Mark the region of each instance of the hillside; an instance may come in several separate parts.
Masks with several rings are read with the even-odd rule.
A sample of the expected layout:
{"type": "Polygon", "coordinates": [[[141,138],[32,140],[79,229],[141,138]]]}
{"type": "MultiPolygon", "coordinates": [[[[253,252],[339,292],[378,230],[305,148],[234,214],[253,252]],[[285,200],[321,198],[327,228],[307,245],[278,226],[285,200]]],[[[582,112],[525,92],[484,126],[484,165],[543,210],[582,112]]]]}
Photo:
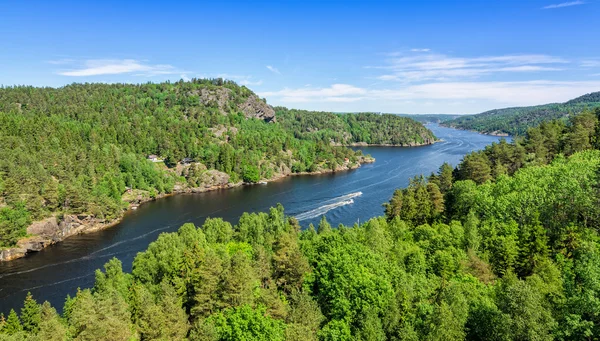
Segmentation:
{"type": "Polygon", "coordinates": [[[543,105],[527,107],[517,107],[491,110],[479,114],[462,116],[455,119],[443,122],[444,125],[460,129],[472,130],[488,134],[495,134],[524,135],[527,131],[527,129],[538,125],[542,122],[557,119],[565,119],[571,115],[579,113],[587,109],[593,109],[600,106],[600,92],[589,93],[564,103],[554,103],[543,105]]]}
{"type": "Polygon", "coordinates": [[[282,205],[260,213],[244,213],[235,226],[219,218],[207,219],[201,227],[187,222],[176,232],[162,234],[144,250],[136,255],[129,273],[123,271],[123,264],[114,257],[96,271],[94,285],[66,298],[62,316],[47,302],[40,304],[28,294],[20,311],[10,310],[0,320],[0,338],[8,340],[104,340],[108,334],[112,340],[201,340],[218,341],[251,340],[295,341],[348,340],[594,340],[600,333],[600,245],[597,228],[600,215],[597,169],[600,165],[598,117],[587,113],[565,125],[560,120],[538,129],[541,135],[556,134],[540,143],[534,135],[508,144],[505,140],[468,155],[455,171],[445,163],[437,174],[413,178],[408,187],[396,191],[386,207],[386,215],[349,227],[332,228],[325,218],[302,232],[295,218],[286,216],[282,205]],[[558,141],[572,141],[563,146],[558,141]],[[551,149],[560,154],[546,154],[551,149]]]}
{"type": "Polygon", "coordinates": [[[422,123],[439,123],[441,122],[455,119],[461,116],[457,114],[397,114],[400,116],[409,118],[422,123]]]}
{"type": "Polygon", "coordinates": [[[361,113],[349,113],[341,114],[326,112],[319,112],[290,109],[275,107],[277,120],[288,130],[293,132],[296,137],[340,145],[361,145],[365,144],[378,145],[387,145],[410,146],[429,144],[433,143],[437,140],[431,131],[415,120],[391,114],[361,113]]]}
{"type": "MultiPolygon", "coordinates": [[[[98,229],[114,223],[130,205],[175,192],[196,192],[257,182],[262,179],[276,179],[294,173],[328,172],[355,168],[367,160],[358,152],[329,141],[298,133],[277,120],[274,109],[247,88],[221,79],[196,79],[188,82],[133,85],[129,84],[73,84],[60,88],[10,87],[0,89],[0,248],[12,246],[26,235],[45,234],[44,238],[26,239],[21,249],[36,249],[72,234],[81,232],[82,228],[98,229]],[[29,224],[45,219],[35,226],[29,224]]],[[[399,118],[395,133],[407,138],[389,139],[390,143],[407,145],[423,143],[433,135],[418,123],[399,118]]],[[[341,126],[335,133],[350,136],[355,131],[365,131],[364,142],[380,141],[372,138],[378,118],[358,116],[352,126],[341,126]]],[[[362,135],[350,140],[338,140],[339,144],[361,141],[362,135]]]]}

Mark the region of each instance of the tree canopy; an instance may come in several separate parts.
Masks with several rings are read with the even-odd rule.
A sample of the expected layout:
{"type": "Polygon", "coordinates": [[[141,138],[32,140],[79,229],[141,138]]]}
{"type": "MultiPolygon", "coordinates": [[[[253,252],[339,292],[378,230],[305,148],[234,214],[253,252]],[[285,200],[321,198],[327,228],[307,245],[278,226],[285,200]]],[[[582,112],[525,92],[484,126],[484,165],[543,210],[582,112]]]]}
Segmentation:
{"type": "Polygon", "coordinates": [[[516,107],[490,110],[476,115],[466,115],[444,121],[442,124],[460,129],[473,130],[484,133],[507,134],[515,136],[525,134],[529,128],[535,127],[544,122],[555,120],[566,120],[570,117],[586,110],[593,110],[600,107],[600,92],[596,92],[587,94],[563,103],[554,103],[536,106],[526,107],[516,107]]]}
{"type": "Polygon", "coordinates": [[[336,145],[354,142],[406,144],[421,143],[434,135],[419,123],[406,118],[377,116],[372,114],[342,115],[308,112],[296,113],[294,118],[309,122],[322,116],[322,122],[344,122],[334,132],[340,136],[355,136],[350,140],[331,140],[301,133],[289,119],[285,108],[278,108],[278,113],[245,87],[220,79],[195,79],[188,82],[134,84],[74,84],[58,88],[41,88],[22,86],[0,88],[0,247],[10,247],[26,234],[26,228],[31,222],[54,215],[60,217],[66,214],[88,215],[107,221],[117,218],[128,205],[124,201],[129,190],[149,198],[179,189],[209,186],[216,181],[219,185],[241,182],[256,182],[292,172],[312,172],[320,170],[335,170],[342,166],[355,166],[362,158],[362,152],[336,145]],[[374,127],[384,123],[392,124],[384,136],[379,136],[374,127]],[[148,156],[155,156],[158,163],[148,160],[148,156]]]}

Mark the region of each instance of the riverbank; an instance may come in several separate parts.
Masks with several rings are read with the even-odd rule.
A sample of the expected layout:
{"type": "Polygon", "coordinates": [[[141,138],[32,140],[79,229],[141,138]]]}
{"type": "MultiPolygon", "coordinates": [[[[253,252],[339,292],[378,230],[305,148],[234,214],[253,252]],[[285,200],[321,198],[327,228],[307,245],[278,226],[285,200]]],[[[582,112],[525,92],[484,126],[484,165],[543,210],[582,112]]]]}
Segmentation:
{"type": "Polygon", "coordinates": [[[459,130],[472,132],[488,136],[501,137],[508,137],[512,136],[510,134],[498,131],[490,132],[492,133],[483,132],[471,129],[464,129],[459,127],[448,125],[447,125],[440,123],[439,125],[443,127],[459,130]]]}
{"type": "MultiPolygon", "coordinates": [[[[129,190],[123,195],[124,201],[128,203],[128,207],[116,219],[104,219],[88,215],[73,215],[53,216],[32,223],[27,229],[27,237],[18,241],[15,247],[0,250],[0,263],[24,257],[29,253],[38,252],[65,239],[75,235],[95,232],[112,227],[120,223],[127,212],[135,210],[144,203],[179,194],[200,193],[243,186],[258,185],[254,183],[245,183],[241,181],[233,183],[229,182],[229,177],[221,176],[225,174],[214,170],[209,170],[211,177],[218,180],[211,184],[195,187],[189,187],[182,184],[176,185],[172,192],[151,196],[149,192],[138,190],[129,190]]],[[[290,176],[315,175],[347,171],[359,168],[363,164],[376,162],[374,158],[362,156],[356,163],[348,161],[338,166],[334,169],[326,168],[320,168],[313,172],[304,172],[292,173],[288,167],[281,167],[279,172],[267,179],[260,180],[266,182],[271,182],[280,180],[290,176]]]]}
{"type": "Polygon", "coordinates": [[[442,142],[442,140],[438,139],[434,140],[428,141],[421,143],[414,143],[414,142],[406,145],[402,144],[370,144],[363,142],[358,142],[347,144],[335,144],[336,146],[355,147],[414,147],[427,146],[432,145],[439,142],[442,142]]]}

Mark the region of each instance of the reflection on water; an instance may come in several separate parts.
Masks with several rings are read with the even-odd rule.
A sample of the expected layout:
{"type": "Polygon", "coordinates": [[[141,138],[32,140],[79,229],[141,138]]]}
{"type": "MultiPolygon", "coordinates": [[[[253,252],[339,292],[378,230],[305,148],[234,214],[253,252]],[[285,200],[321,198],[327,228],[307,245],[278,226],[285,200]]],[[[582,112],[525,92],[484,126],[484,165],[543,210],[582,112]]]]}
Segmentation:
{"type": "Polygon", "coordinates": [[[322,215],[326,215],[332,226],[340,224],[351,225],[358,221],[362,222],[383,213],[382,204],[388,200],[396,188],[406,186],[410,177],[420,174],[428,174],[437,170],[444,161],[456,165],[467,152],[480,149],[500,138],[429,125],[436,135],[445,141],[429,146],[408,148],[386,147],[360,148],[377,159],[376,163],[364,165],[356,170],[334,174],[290,177],[267,185],[243,187],[206,193],[180,195],[169,197],[142,205],[138,210],[129,212],[120,224],[106,230],[70,238],[56,245],[22,259],[0,264],[0,312],[6,313],[12,308],[20,308],[26,294],[29,290],[40,303],[47,300],[60,311],[67,294],[74,295],[78,287],[85,288],[94,284],[94,272],[113,256],[122,260],[125,271],[130,271],[133,258],[161,233],[174,231],[185,222],[192,222],[200,226],[207,217],[220,217],[234,224],[243,212],[265,211],[279,203],[283,204],[287,214],[295,216],[305,228],[311,223],[316,224],[322,215]]]}

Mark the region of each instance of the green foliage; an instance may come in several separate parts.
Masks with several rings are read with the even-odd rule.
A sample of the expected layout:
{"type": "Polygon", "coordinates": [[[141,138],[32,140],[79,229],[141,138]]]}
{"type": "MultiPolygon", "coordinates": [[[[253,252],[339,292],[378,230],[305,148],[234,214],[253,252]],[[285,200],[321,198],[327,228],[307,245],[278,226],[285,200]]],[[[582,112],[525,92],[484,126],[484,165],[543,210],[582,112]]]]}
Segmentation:
{"type": "Polygon", "coordinates": [[[24,306],[21,310],[21,320],[23,327],[24,331],[35,334],[39,330],[39,326],[41,321],[41,306],[33,299],[32,294],[28,292],[24,302],[24,306]]]}
{"type": "Polygon", "coordinates": [[[46,301],[42,304],[41,309],[41,316],[39,326],[39,331],[33,340],[45,341],[43,340],[52,341],[63,341],[67,339],[67,329],[64,323],[61,319],[54,308],[46,301]]]}
{"type": "Polygon", "coordinates": [[[8,316],[1,329],[2,333],[9,335],[13,335],[18,333],[22,331],[23,329],[21,322],[18,316],[12,308],[8,316]]]}
{"type": "Polygon", "coordinates": [[[222,313],[217,314],[211,318],[217,332],[218,337],[217,340],[228,341],[273,341],[284,340],[285,332],[285,325],[282,321],[276,320],[266,315],[266,310],[264,307],[252,308],[248,305],[243,305],[239,307],[227,309],[222,313]]]}
{"type": "Polygon", "coordinates": [[[26,236],[26,227],[31,223],[30,213],[26,210],[25,206],[22,202],[18,202],[12,207],[4,207],[0,208],[0,248],[13,245],[22,237],[26,236]]]}
{"type": "Polygon", "coordinates": [[[243,171],[242,178],[244,182],[255,183],[257,183],[260,179],[260,174],[259,169],[255,166],[250,165],[245,167],[244,167],[243,171]]]}
{"type": "Polygon", "coordinates": [[[400,219],[417,225],[419,224],[430,223],[440,218],[444,210],[444,197],[438,185],[434,182],[429,182],[422,176],[411,179],[408,187],[404,189],[399,189],[395,191],[393,196],[389,203],[384,204],[386,215],[389,220],[399,217],[400,219]]]}
{"type": "Polygon", "coordinates": [[[557,103],[528,107],[518,107],[492,110],[482,113],[474,115],[467,115],[442,122],[444,125],[469,130],[475,130],[484,133],[503,133],[513,135],[523,135],[527,133],[528,129],[539,125],[543,122],[554,120],[566,120],[569,116],[600,107],[600,92],[589,93],[564,103],[557,103]]]}
{"type": "Polygon", "coordinates": [[[354,143],[362,143],[378,145],[395,145],[406,146],[418,144],[432,144],[436,139],[432,132],[416,121],[411,118],[390,114],[361,113],[355,114],[338,114],[326,112],[315,112],[277,107],[277,118],[286,129],[293,132],[295,136],[322,142],[327,144],[332,143],[344,145],[350,145],[354,143]]]}
{"type": "Polygon", "coordinates": [[[271,116],[271,108],[245,87],[220,79],[195,79],[187,82],[151,84],[74,84],[59,88],[9,87],[0,88],[0,247],[11,247],[26,234],[26,227],[32,222],[52,215],[77,214],[90,214],[100,219],[110,220],[119,217],[127,206],[122,200],[135,200],[139,194],[149,198],[172,192],[175,187],[211,187],[242,181],[254,183],[263,178],[271,178],[289,172],[312,172],[322,170],[338,170],[339,166],[353,167],[364,158],[360,152],[334,144],[327,138],[299,132],[295,119],[328,125],[330,119],[344,123],[335,127],[335,136],[354,136],[342,143],[360,142],[410,145],[434,140],[432,133],[420,124],[406,118],[370,114],[342,115],[329,114],[322,123],[319,113],[289,111],[278,107],[278,121],[271,116]],[[164,161],[155,163],[146,159],[151,154],[164,161]],[[262,107],[253,112],[247,104],[253,104],[262,107]]]}
{"type": "Polygon", "coordinates": [[[550,122],[533,131],[527,139],[510,144],[502,142],[466,158],[453,173],[449,165],[442,165],[438,174],[412,179],[407,189],[398,190],[386,206],[387,217],[378,217],[353,227],[332,228],[323,216],[317,231],[312,225],[302,232],[296,220],[286,217],[280,205],[266,213],[245,213],[234,227],[221,219],[207,219],[201,228],[185,223],[176,233],[165,233],[136,256],[131,274],[124,273],[118,259],[108,260],[103,271],[97,270],[94,289],[80,290],[74,298],[67,298],[62,319],[46,302],[40,307],[28,294],[20,317],[12,310],[6,320],[0,317],[0,339],[17,340],[105,340],[356,340],[594,340],[600,335],[600,241],[598,230],[600,211],[600,150],[565,149],[573,131],[595,132],[585,114],[568,126],[550,122]],[[485,162],[491,171],[485,181],[470,163],[485,162]],[[496,165],[504,165],[506,172],[494,171],[496,165]],[[531,155],[520,157],[525,149],[531,155]]]}

